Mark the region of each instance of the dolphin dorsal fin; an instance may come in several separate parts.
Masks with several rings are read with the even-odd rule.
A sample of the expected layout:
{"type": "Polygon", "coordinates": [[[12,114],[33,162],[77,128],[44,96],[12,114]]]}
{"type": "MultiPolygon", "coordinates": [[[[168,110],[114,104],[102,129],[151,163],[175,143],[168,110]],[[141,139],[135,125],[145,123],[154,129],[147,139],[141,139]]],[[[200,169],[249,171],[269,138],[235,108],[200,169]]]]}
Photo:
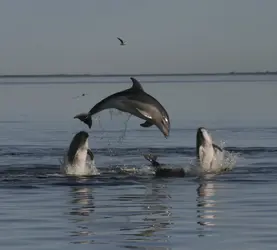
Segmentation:
{"type": "Polygon", "coordinates": [[[131,79],[133,84],[131,88],[132,89],[136,90],[140,90],[144,91],[142,86],[139,81],[132,77],[129,79],[131,79]]]}

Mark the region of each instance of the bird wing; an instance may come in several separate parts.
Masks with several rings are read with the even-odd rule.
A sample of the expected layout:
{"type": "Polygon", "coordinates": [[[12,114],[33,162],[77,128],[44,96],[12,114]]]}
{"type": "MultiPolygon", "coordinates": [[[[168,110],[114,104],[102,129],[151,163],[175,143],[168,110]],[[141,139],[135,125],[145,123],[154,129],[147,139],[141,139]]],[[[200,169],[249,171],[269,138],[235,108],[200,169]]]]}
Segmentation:
{"type": "Polygon", "coordinates": [[[117,37],[117,38],[123,45],[124,42],[121,38],[117,37]]]}

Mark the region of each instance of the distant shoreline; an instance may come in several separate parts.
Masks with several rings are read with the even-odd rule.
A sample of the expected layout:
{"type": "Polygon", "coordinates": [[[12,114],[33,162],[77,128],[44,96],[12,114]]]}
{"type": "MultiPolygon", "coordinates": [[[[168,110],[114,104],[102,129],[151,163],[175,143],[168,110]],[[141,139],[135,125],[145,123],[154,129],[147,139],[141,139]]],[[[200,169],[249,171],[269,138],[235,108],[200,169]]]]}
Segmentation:
{"type": "Polygon", "coordinates": [[[0,75],[0,78],[45,78],[64,77],[70,78],[73,77],[120,77],[141,76],[192,76],[228,76],[233,75],[231,76],[240,75],[277,75],[277,72],[271,72],[267,71],[265,72],[240,72],[218,73],[175,73],[155,74],[151,74],[147,73],[143,74],[24,74],[12,75],[6,74],[0,75]]]}

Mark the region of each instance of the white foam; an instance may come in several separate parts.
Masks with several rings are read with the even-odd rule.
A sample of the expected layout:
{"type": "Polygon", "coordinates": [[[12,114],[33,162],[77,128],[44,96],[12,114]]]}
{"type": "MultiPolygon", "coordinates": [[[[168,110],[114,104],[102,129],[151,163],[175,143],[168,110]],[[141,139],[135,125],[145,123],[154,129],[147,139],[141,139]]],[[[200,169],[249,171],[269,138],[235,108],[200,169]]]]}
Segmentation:
{"type": "Polygon", "coordinates": [[[67,158],[65,155],[63,163],[62,161],[61,164],[60,168],[62,173],[66,175],[77,176],[90,176],[99,175],[100,173],[96,167],[95,165],[95,161],[87,160],[85,165],[83,166],[78,166],[77,164],[75,165],[68,163],[66,159],[67,158]]]}
{"type": "Polygon", "coordinates": [[[223,149],[223,152],[217,151],[215,157],[212,168],[208,170],[204,169],[199,163],[196,159],[192,160],[192,161],[187,169],[185,169],[186,172],[191,175],[197,175],[197,176],[205,174],[215,174],[222,173],[227,171],[231,171],[236,163],[238,156],[237,154],[231,153],[226,150],[223,149]]]}

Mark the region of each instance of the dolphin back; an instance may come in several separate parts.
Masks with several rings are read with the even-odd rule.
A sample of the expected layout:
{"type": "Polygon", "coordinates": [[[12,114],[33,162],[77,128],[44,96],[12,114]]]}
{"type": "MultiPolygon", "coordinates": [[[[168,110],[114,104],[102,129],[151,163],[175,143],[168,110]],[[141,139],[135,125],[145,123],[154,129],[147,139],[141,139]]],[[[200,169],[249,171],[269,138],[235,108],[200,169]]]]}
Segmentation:
{"type": "Polygon", "coordinates": [[[67,152],[67,157],[69,162],[71,163],[73,162],[78,150],[86,143],[88,137],[88,133],[84,131],[81,131],[76,134],[75,135],[71,141],[69,148],[67,152]]]}
{"type": "Polygon", "coordinates": [[[197,130],[196,141],[196,156],[198,160],[199,158],[199,150],[202,142],[201,138],[201,134],[200,129],[197,130]]]}
{"type": "Polygon", "coordinates": [[[80,143],[75,142],[77,141],[72,141],[72,142],[69,147],[67,154],[68,160],[71,163],[73,163],[74,160],[77,152],[80,146],[80,143]]]}
{"type": "Polygon", "coordinates": [[[139,81],[138,81],[134,78],[131,77],[130,79],[132,80],[133,85],[129,88],[119,92],[117,92],[108,96],[100,101],[96,104],[93,107],[89,112],[90,115],[93,115],[101,111],[107,109],[112,108],[114,107],[107,106],[107,103],[109,103],[116,99],[117,98],[124,97],[128,99],[132,97],[133,96],[137,96],[141,93],[145,93],[142,86],[139,81]]]}

